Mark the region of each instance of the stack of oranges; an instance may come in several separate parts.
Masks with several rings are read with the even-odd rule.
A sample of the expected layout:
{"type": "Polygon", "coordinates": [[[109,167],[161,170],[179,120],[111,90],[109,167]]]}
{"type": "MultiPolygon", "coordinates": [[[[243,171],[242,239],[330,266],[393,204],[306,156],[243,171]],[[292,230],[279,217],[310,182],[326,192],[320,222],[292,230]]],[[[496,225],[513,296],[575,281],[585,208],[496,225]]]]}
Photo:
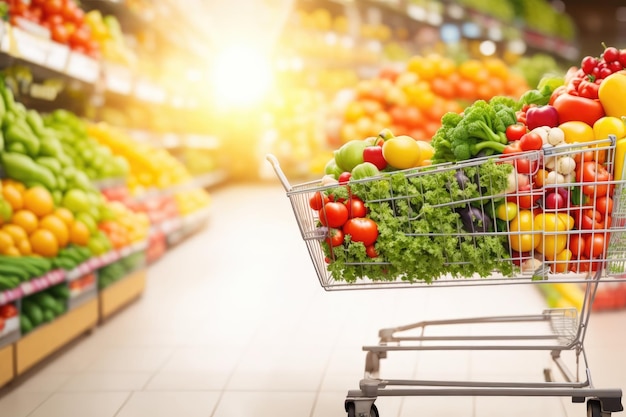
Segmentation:
{"type": "Polygon", "coordinates": [[[0,225],[0,254],[17,256],[26,255],[37,255],[47,257],[55,257],[59,250],[71,243],[83,246],[88,243],[90,236],[89,230],[85,224],[75,219],[71,211],[62,207],[55,207],[52,195],[46,188],[39,186],[28,188],[22,183],[9,179],[2,179],[2,196],[11,205],[13,212],[12,217],[0,225]]]}

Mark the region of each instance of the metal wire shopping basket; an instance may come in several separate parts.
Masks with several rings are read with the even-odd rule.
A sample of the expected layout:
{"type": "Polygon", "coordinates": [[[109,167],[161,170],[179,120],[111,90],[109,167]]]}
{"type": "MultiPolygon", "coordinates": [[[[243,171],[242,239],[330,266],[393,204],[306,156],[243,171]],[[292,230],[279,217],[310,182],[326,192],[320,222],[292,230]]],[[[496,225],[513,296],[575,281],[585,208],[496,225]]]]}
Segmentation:
{"type": "Polygon", "coordinates": [[[583,308],[549,309],[534,315],[467,318],[420,322],[379,331],[379,345],[362,347],[366,352],[365,377],[360,381],[359,390],[349,390],[345,403],[348,416],[379,416],[374,401],[378,396],[441,395],[502,396],[570,396],[574,402],[587,402],[588,416],[607,417],[613,412],[622,411],[621,389],[599,389],[592,386],[583,344],[597,287],[600,282],[625,280],[626,274],[626,196],[621,173],[613,173],[616,138],[605,140],[545,147],[541,150],[384,173],[374,177],[324,185],[320,180],[291,185],[273,154],[267,157],[285,189],[320,283],[325,290],[373,289],[446,286],[578,283],[585,289],[583,308]],[[434,381],[381,379],[379,375],[380,362],[390,351],[425,350],[540,350],[549,351],[565,381],[554,381],[550,370],[544,370],[545,382],[506,382],[434,381]],[[520,323],[537,325],[537,332],[492,334],[479,336],[426,336],[426,329],[451,325],[506,325],[508,330],[520,323]],[[561,358],[562,351],[571,351],[583,359],[585,372],[571,372],[561,358]],[[347,221],[342,208],[328,203],[340,203],[348,208],[347,221]]]}

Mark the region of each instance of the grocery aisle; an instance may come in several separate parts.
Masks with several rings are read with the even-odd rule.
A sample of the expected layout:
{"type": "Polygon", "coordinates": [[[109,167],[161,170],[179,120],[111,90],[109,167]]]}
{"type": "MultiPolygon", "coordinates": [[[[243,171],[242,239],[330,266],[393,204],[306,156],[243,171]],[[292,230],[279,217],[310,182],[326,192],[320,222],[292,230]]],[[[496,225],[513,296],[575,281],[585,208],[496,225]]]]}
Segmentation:
{"type": "MultiPolygon", "coordinates": [[[[377,329],[424,319],[540,311],[545,301],[532,286],[336,292],[325,292],[318,283],[283,190],[276,182],[270,184],[228,186],[212,191],[211,219],[206,228],[180,245],[149,269],[147,288],[141,299],[41,366],[22,381],[0,391],[0,417],[169,417],[173,415],[188,417],[288,416],[321,417],[346,416],[342,405],[348,389],[356,388],[365,362],[361,345],[376,342],[377,329]]],[[[382,376],[397,378],[444,378],[505,379],[516,376],[524,380],[538,380],[549,356],[519,353],[514,356],[460,352],[445,355],[433,352],[419,356],[411,352],[384,360],[381,366],[382,376]]],[[[539,415],[555,417],[585,416],[585,406],[556,398],[379,398],[376,403],[382,417],[435,416],[518,416],[539,415]]],[[[587,346],[596,385],[602,387],[626,386],[626,363],[621,356],[626,336],[623,325],[626,312],[593,315],[587,346]]]]}

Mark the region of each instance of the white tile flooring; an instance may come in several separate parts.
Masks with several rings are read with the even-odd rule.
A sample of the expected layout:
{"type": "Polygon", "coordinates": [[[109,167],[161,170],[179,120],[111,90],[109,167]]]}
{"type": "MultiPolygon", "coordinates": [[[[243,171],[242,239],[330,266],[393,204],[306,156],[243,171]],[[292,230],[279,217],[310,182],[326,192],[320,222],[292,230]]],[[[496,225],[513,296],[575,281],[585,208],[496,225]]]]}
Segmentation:
{"type": "MultiPolygon", "coordinates": [[[[235,185],[213,190],[211,221],[201,232],[177,247],[149,269],[147,288],[143,297],[89,335],[77,341],[23,379],[0,392],[0,417],[242,417],[246,416],[299,417],[345,417],[343,405],[348,389],[356,389],[364,367],[363,345],[376,343],[378,329],[428,319],[453,318],[490,314],[539,313],[544,307],[543,299],[532,285],[365,291],[325,292],[319,285],[283,189],[275,183],[258,185],[235,185]]],[[[392,352],[381,364],[381,376],[394,379],[437,378],[469,378],[479,380],[541,381],[543,368],[549,364],[549,353],[447,352],[392,352]]],[[[376,402],[382,417],[436,416],[517,417],[537,416],[566,417],[586,415],[585,407],[566,398],[544,397],[412,397],[379,397],[376,402]]],[[[586,343],[595,386],[606,388],[626,388],[626,311],[593,314],[586,343]]]]}

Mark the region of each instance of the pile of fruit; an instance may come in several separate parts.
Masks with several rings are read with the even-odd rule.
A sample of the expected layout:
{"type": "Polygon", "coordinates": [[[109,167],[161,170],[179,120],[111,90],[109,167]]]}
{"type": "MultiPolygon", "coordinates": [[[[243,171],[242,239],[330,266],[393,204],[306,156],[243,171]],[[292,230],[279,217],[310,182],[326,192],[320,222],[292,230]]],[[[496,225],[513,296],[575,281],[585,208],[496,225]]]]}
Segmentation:
{"type": "MultiPolygon", "coordinates": [[[[1,181],[2,194],[4,201],[9,204],[11,215],[3,220],[0,230],[0,253],[13,256],[28,255],[37,255],[51,258],[56,256],[60,250],[71,244],[86,246],[89,242],[90,233],[85,221],[75,217],[74,213],[64,206],[56,207],[51,194],[45,187],[35,186],[28,188],[22,183],[7,178],[1,181]]],[[[88,219],[88,214],[83,217],[88,219]]]]}
{"type": "Polygon", "coordinates": [[[191,214],[210,205],[211,200],[209,193],[205,190],[201,188],[191,188],[193,189],[179,191],[174,194],[174,198],[177,207],[178,213],[183,216],[191,214]]]}
{"type": "Polygon", "coordinates": [[[98,224],[98,229],[105,233],[113,248],[117,249],[139,242],[144,241],[148,235],[150,224],[150,220],[146,214],[142,212],[137,212],[132,210],[121,202],[107,202],[107,206],[113,214],[115,220],[107,220],[98,224]]]}
{"type": "Polygon", "coordinates": [[[434,54],[426,56],[414,56],[408,62],[404,70],[398,71],[389,68],[382,70],[377,78],[361,81],[355,89],[354,98],[343,108],[342,122],[336,137],[331,137],[332,144],[336,145],[352,140],[376,135],[384,128],[389,128],[396,134],[407,135],[420,140],[430,140],[440,126],[441,117],[447,112],[461,112],[464,103],[480,99],[487,99],[496,95],[504,95],[517,98],[528,88],[523,77],[510,70],[502,60],[490,58],[481,61],[473,59],[467,60],[457,65],[453,60],[434,54]]]}
{"type": "Polygon", "coordinates": [[[49,30],[51,39],[59,43],[67,45],[74,51],[86,54],[94,58],[100,58],[100,45],[94,38],[91,26],[87,24],[84,12],[74,0],[34,0],[30,1],[16,0],[8,0],[9,6],[9,15],[11,24],[19,26],[19,20],[23,19],[40,25],[49,30]]]}
{"type": "Polygon", "coordinates": [[[103,59],[128,66],[133,65],[136,61],[136,57],[127,44],[124,38],[119,22],[115,16],[111,15],[107,15],[103,16],[99,10],[91,10],[85,14],[84,22],[89,27],[93,39],[97,44],[103,59]]]}
{"type": "Polygon", "coordinates": [[[163,189],[182,184],[190,180],[191,176],[183,164],[163,148],[158,148],[147,143],[139,143],[135,141],[127,134],[104,123],[90,124],[88,130],[89,137],[93,138],[110,149],[114,155],[123,157],[129,163],[129,171],[127,179],[127,187],[133,195],[142,194],[152,189],[163,189]]]}

